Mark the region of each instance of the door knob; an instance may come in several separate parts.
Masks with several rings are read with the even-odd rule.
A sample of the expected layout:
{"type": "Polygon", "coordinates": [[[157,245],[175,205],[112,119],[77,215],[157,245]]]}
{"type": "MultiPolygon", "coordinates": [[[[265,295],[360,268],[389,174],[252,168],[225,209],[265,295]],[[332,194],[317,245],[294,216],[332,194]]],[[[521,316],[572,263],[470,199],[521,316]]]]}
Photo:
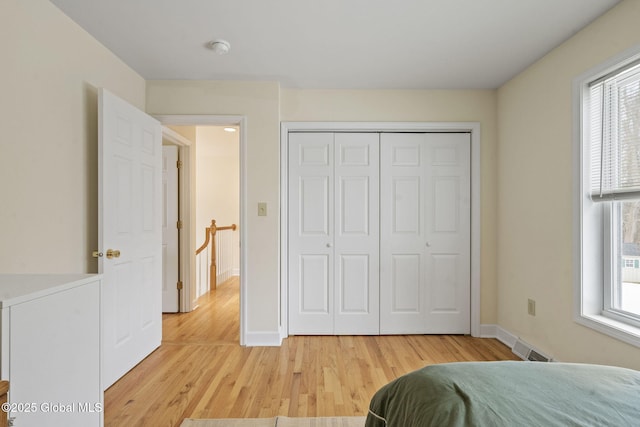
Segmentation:
{"type": "Polygon", "coordinates": [[[115,258],[119,258],[120,256],[120,252],[121,251],[117,250],[108,249],[106,253],[106,257],[109,259],[115,258]]]}
{"type": "Polygon", "coordinates": [[[331,243],[327,243],[326,246],[328,248],[332,247],[332,244],[331,243]]]}

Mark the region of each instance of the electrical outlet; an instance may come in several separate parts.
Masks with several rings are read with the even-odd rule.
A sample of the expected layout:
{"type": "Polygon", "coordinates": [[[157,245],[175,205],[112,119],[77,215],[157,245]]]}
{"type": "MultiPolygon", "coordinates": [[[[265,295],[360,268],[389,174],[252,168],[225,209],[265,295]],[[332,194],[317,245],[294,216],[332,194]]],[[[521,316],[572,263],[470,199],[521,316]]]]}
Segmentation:
{"type": "Polygon", "coordinates": [[[267,216],[267,203],[265,202],[259,202],[258,205],[258,216],[267,216]]]}
{"type": "Polygon", "coordinates": [[[528,314],[534,316],[535,316],[535,300],[529,299],[528,300],[528,314]]]}

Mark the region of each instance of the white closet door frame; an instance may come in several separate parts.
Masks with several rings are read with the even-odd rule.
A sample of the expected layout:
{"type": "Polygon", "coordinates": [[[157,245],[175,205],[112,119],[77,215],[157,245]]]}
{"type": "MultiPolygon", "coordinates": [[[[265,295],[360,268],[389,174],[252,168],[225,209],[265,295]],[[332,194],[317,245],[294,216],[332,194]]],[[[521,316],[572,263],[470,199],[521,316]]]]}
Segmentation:
{"type": "MultiPolygon", "coordinates": [[[[471,305],[470,309],[471,321],[471,335],[475,337],[481,337],[480,324],[480,279],[481,245],[480,238],[481,178],[480,169],[481,165],[480,156],[480,123],[476,122],[281,122],[281,195],[280,254],[281,272],[288,272],[288,166],[288,136],[290,132],[343,132],[347,131],[362,132],[470,132],[471,136],[471,288],[471,305]]],[[[288,285],[287,275],[281,273],[280,300],[280,338],[284,339],[289,335],[288,326],[288,285]]]]}

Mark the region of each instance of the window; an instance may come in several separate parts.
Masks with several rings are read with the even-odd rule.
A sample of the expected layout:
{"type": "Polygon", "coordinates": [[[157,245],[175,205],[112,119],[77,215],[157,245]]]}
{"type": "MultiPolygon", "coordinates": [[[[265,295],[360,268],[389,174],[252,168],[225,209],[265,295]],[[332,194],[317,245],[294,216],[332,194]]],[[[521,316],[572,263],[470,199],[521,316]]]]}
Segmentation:
{"type": "Polygon", "coordinates": [[[579,218],[578,245],[577,312],[576,321],[640,346],[640,271],[637,267],[640,256],[640,54],[631,55],[587,74],[576,81],[580,129],[577,143],[580,161],[578,210],[579,218]]]}
{"type": "Polygon", "coordinates": [[[609,278],[609,284],[604,290],[604,314],[614,318],[623,317],[619,320],[637,320],[640,327],[640,275],[635,270],[635,264],[639,261],[629,257],[640,255],[640,201],[614,201],[610,202],[613,213],[611,224],[603,224],[612,228],[611,241],[605,241],[606,249],[610,248],[611,264],[615,267],[610,278],[605,276],[605,285],[609,278]],[[619,268],[622,264],[625,268],[619,268]]]}

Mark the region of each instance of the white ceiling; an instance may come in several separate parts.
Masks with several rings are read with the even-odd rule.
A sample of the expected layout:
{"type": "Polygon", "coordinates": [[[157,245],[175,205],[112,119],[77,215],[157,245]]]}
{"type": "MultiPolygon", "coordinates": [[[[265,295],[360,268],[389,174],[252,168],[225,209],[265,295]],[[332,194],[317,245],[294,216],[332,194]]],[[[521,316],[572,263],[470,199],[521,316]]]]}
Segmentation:
{"type": "Polygon", "coordinates": [[[279,81],[283,87],[302,88],[367,89],[478,89],[497,88],[616,4],[620,0],[50,0],[60,9],[146,79],[182,79],[279,81]],[[208,41],[220,38],[229,41],[232,49],[228,55],[219,56],[205,47],[208,41]]]}

